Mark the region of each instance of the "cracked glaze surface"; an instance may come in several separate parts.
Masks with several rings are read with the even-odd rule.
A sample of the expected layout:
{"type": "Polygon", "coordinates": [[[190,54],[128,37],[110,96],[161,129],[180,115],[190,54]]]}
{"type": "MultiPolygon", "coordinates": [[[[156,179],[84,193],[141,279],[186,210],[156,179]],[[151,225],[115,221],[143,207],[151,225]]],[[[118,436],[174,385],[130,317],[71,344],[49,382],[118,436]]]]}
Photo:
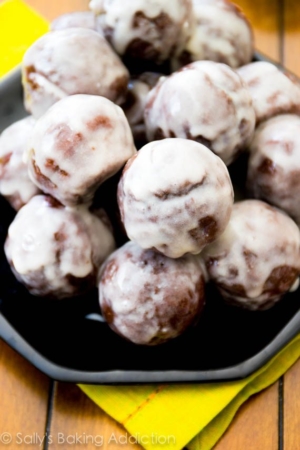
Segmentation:
{"type": "Polygon", "coordinates": [[[277,116],[264,122],[257,128],[252,142],[250,148],[250,156],[248,166],[248,170],[247,183],[249,191],[254,197],[264,200],[280,208],[286,212],[300,225],[300,117],[295,115],[287,114],[277,116]]]}
{"type": "Polygon", "coordinates": [[[246,84],[252,97],[257,123],[261,122],[276,115],[284,113],[293,113],[300,114],[300,87],[294,80],[282,72],[273,64],[266,62],[254,62],[237,69],[237,72],[242,78],[246,84]]]}
{"type": "Polygon", "coordinates": [[[191,64],[174,73],[169,77],[161,78],[158,84],[149,93],[145,110],[145,122],[149,140],[171,137],[185,138],[194,140],[204,144],[220,157],[228,166],[248,144],[252,137],[255,125],[255,115],[250,95],[240,77],[230,68],[226,65],[209,61],[199,61],[191,64]]]}
{"type": "Polygon", "coordinates": [[[59,100],[69,95],[78,94],[86,94],[103,96],[119,104],[125,99],[129,75],[127,70],[119,58],[112,50],[104,38],[97,32],[89,29],[79,28],[69,28],[48,33],[40,38],[27,50],[22,63],[22,80],[25,92],[25,108],[37,118],[45,113],[49,107],[59,100]]]}
{"type": "Polygon", "coordinates": [[[147,144],[138,152],[136,156],[130,159],[124,169],[118,188],[118,201],[122,218],[128,237],[144,248],[154,248],[169,257],[177,258],[188,252],[196,254],[221,234],[229,221],[233,200],[232,186],[227,169],[222,160],[204,146],[193,141],[181,139],[167,139],[147,144]]]}
{"type": "Polygon", "coordinates": [[[33,295],[61,298],[82,294],[96,285],[99,268],[107,256],[111,254],[115,247],[114,239],[108,227],[97,217],[84,208],[65,208],[53,198],[46,196],[40,195],[32,198],[30,202],[21,209],[9,228],[5,249],[7,258],[17,279],[23,283],[33,295]]]}
{"type": "Polygon", "coordinates": [[[224,297],[236,304],[252,310],[269,308],[287,292],[297,286],[297,281],[300,271],[300,231],[294,221],[281,211],[259,200],[245,200],[234,205],[230,222],[224,233],[213,243],[206,248],[202,255],[205,261],[209,277],[215,282],[224,297]]]}
{"type": "Polygon", "coordinates": [[[16,122],[3,131],[0,137],[0,192],[11,204],[17,211],[29,201],[32,197],[40,192],[37,186],[29,178],[27,166],[23,161],[23,153],[27,148],[27,144],[32,134],[35,121],[31,116],[16,122]]]}
{"type": "Polygon", "coordinates": [[[50,194],[66,205],[70,206],[78,204],[91,202],[95,192],[99,185],[117,172],[136,151],[129,125],[121,108],[101,96],[75,95],[66,98],[52,106],[36,123],[29,145],[27,155],[30,177],[43,191],[50,194]]]}
{"type": "Polygon", "coordinates": [[[190,255],[174,260],[158,254],[150,250],[143,250],[137,245],[132,242],[128,242],[111,256],[105,264],[99,287],[100,303],[103,314],[111,328],[122,336],[137,344],[154,345],[162,343],[179,335],[197,319],[204,305],[204,280],[198,257],[190,255]]]}
{"type": "Polygon", "coordinates": [[[191,0],[91,0],[90,7],[96,14],[100,14],[100,23],[107,38],[118,54],[145,59],[149,59],[161,63],[172,55],[182,50],[191,33],[194,23],[191,0]]]}
{"type": "Polygon", "coordinates": [[[173,62],[173,67],[177,68],[193,61],[202,60],[208,60],[225,63],[234,68],[241,66],[250,62],[253,56],[253,32],[250,24],[240,9],[232,3],[225,0],[193,0],[193,8],[196,20],[196,26],[184,50],[173,62]]]}

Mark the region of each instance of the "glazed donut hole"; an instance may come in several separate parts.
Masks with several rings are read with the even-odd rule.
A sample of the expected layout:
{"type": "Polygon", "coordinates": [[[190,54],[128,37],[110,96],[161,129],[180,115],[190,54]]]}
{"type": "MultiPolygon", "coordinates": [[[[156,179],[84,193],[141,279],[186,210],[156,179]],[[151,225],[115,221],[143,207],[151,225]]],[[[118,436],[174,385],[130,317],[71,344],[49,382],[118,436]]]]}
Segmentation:
{"type": "Polygon", "coordinates": [[[283,212],[259,200],[246,200],[234,204],[230,221],[224,233],[214,242],[205,248],[202,255],[205,262],[209,278],[214,282],[227,302],[252,310],[259,310],[268,309],[281,299],[284,294],[297,288],[300,271],[300,231],[294,221],[283,212]]]}
{"type": "Polygon", "coordinates": [[[178,258],[188,253],[197,254],[201,252],[204,247],[218,237],[225,229],[229,221],[233,202],[233,191],[227,168],[220,158],[213,154],[207,147],[194,141],[182,139],[166,139],[152,142],[143,147],[138,153],[127,162],[120,180],[118,190],[118,202],[124,226],[129,238],[145,249],[154,249],[171,258],[178,258]]]}
{"type": "Polygon", "coordinates": [[[300,114],[300,87],[293,78],[279,70],[275,65],[268,62],[261,61],[254,62],[237,69],[237,72],[244,81],[251,95],[255,112],[257,124],[276,115],[286,113],[291,113],[300,114]]]}
{"type": "Polygon", "coordinates": [[[249,22],[237,5],[225,0],[193,0],[193,8],[196,24],[191,36],[182,52],[177,57],[172,59],[172,67],[175,69],[195,61],[202,60],[209,60],[226,64],[232,68],[236,68],[244,65],[250,63],[253,57],[254,49],[254,41],[252,28],[249,22]]]}
{"type": "Polygon", "coordinates": [[[23,155],[27,148],[27,144],[31,136],[35,123],[34,118],[30,116],[16,122],[4,130],[0,137],[0,194],[7,199],[7,200],[15,210],[19,210],[23,206],[34,196],[41,192],[29,178],[27,166],[23,160],[23,155]]]}
{"type": "Polygon", "coordinates": [[[115,249],[115,244],[113,236],[108,226],[98,217],[90,213],[86,208],[70,209],[66,208],[50,196],[39,195],[32,198],[18,213],[9,228],[8,235],[5,245],[5,253],[12,270],[16,277],[28,290],[32,295],[59,299],[71,297],[86,293],[97,285],[98,272],[102,263],[115,249]]]}
{"type": "Polygon", "coordinates": [[[99,288],[99,294],[101,310],[104,317],[112,330],[133,343],[141,345],[156,345],[161,344],[180,335],[197,320],[204,306],[204,278],[198,258],[192,255],[187,255],[178,259],[171,259],[154,251],[141,249],[138,245],[132,242],[128,242],[109,257],[103,268],[99,288]]]}
{"type": "Polygon", "coordinates": [[[106,180],[120,170],[131,156],[136,152],[130,127],[121,108],[104,97],[84,95],[74,95],[63,99],[51,107],[36,123],[28,149],[27,158],[30,176],[33,182],[44,192],[50,194],[66,206],[75,206],[79,204],[90,204],[98,187],[106,180]],[[71,115],[70,111],[77,111],[71,115]]]}
{"type": "Polygon", "coordinates": [[[161,0],[158,2],[155,0],[115,0],[108,2],[93,0],[90,3],[90,8],[99,18],[100,23],[106,37],[118,55],[135,59],[155,61],[155,63],[160,64],[175,54],[179,53],[183,48],[190,36],[194,21],[192,4],[192,0],[161,0]]]}
{"type": "Polygon", "coordinates": [[[256,129],[253,140],[250,146],[250,154],[248,166],[247,183],[249,193],[252,197],[263,200],[281,209],[291,216],[299,226],[300,224],[300,162],[299,158],[300,148],[300,117],[296,115],[288,114],[276,116],[264,122],[256,129]]]}
{"type": "Polygon", "coordinates": [[[97,32],[87,28],[69,28],[50,32],[40,38],[27,50],[22,63],[22,79],[24,90],[25,107],[35,118],[39,118],[56,102],[67,96],[77,94],[83,94],[103,96],[120,105],[125,100],[129,73],[119,58],[113,51],[105,39],[97,32]]]}
{"type": "Polygon", "coordinates": [[[208,61],[199,61],[188,65],[168,77],[161,79],[148,95],[145,111],[145,121],[148,141],[167,138],[183,138],[197,141],[203,144],[215,153],[228,165],[248,146],[252,138],[255,126],[255,114],[250,95],[239,75],[232,69],[224,64],[208,61]]]}

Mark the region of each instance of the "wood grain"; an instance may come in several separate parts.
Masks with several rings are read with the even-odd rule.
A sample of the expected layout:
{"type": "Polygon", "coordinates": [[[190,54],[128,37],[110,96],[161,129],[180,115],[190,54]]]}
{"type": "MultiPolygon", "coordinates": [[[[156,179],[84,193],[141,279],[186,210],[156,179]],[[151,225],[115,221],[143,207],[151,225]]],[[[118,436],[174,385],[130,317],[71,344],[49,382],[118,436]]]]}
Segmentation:
{"type": "Polygon", "coordinates": [[[46,423],[49,383],[48,378],[42,374],[30,364],[0,340],[0,435],[6,432],[12,435],[12,444],[8,448],[28,449],[28,443],[17,443],[24,441],[25,436],[29,436],[27,439],[44,436],[46,423]]]}
{"type": "Polygon", "coordinates": [[[300,4],[299,0],[285,0],[284,5],[284,28],[285,32],[284,39],[284,65],[290,70],[299,76],[300,76],[300,11],[300,4]]]}
{"type": "Polygon", "coordinates": [[[62,448],[67,448],[67,445],[63,446],[63,440],[69,436],[69,442],[74,441],[77,435],[82,443],[78,442],[71,446],[72,449],[78,449],[83,448],[87,450],[95,450],[95,443],[102,443],[101,448],[105,450],[120,450],[121,447],[124,450],[137,450],[142,448],[138,445],[122,443],[130,437],[124,428],[106,414],[87,397],[77,386],[61,383],[57,383],[55,389],[50,432],[52,437],[53,443],[49,445],[49,449],[54,450],[59,450],[62,448]]]}
{"type": "MultiPolygon", "coordinates": [[[[287,372],[284,378],[284,450],[300,450],[299,429],[300,431],[300,360],[287,372]]],[[[284,17],[284,65],[290,70],[300,77],[300,4],[298,0],[285,0],[284,17]]]]}
{"type": "Polygon", "coordinates": [[[300,441],[299,437],[300,423],[300,360],[285,374],[284,381],[284,450],[300,450],[300,441]]]}
{"type": "MultiPolygon", "coordinates": [[[[278,382],[262,393],[254,396],[245,403],[240,409],[233,423],[215,447],[215,450],[250,450],[254,449],[261,450],[278,450],[278,382]]],[[[295,450],[294,447],[289,447],[289,450],[295,450]]]]}

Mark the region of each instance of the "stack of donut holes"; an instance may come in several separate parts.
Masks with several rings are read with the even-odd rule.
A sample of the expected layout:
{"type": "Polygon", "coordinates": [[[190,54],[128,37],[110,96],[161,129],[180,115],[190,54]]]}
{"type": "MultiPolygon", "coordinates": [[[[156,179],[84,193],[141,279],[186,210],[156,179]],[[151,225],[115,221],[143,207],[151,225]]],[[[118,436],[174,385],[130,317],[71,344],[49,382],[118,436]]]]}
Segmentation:
{"type": "Polygon", "coordinates": [[[300,88],[297,81],[268,62],[253,62],[254,45],[252,27],[238,7],[226,0],[91,0],[90,11],[67,14],[56,19],[49,32],[34,43],[25,54],[22,66],[25,108],[30,115],[5,129],[0,138],[0,192],[18,213],[9,228],[5,246],[6,257],[15,276],[33,295],[55,299],[70,298],[84,294],[98,285],[101,313],[112,330],[135,344],[158,345],[178,336],[197,321],[205,306],[205,283],[214,283],[226,303],[251,310],[269,309],[288,292],[297,289],[300,271],[300,88]],[[237,167],[241,159],[247,160],[247,171],[242,180],[247,193],[239,198],[240,187],[233,184],[230,174],[232,167],[237,167]]]}

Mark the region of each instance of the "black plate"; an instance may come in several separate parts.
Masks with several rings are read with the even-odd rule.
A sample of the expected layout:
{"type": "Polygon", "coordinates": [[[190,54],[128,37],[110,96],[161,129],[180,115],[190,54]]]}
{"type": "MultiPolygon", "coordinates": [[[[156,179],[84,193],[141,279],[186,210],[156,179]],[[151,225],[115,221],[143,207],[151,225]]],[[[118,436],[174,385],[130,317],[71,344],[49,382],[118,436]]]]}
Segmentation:
{"type": "MultiPolygon", "coordinates": [[[[55,302],[31,296],[14,278],[4,256],[3,247],[8,227],[14,216],[14,212],[4,199],[0,197],[0,336],[10,345],[42,371],[54,379],[79,383],[132,383],[155,382],[183,382],[228,380],[246,377],[264,364],[295,336],[300,330],[300,290],[288,295],[272,309],[262,312],[252,312],[225,305],[216,290],[211,286],[207,286],[207,303],[205,311],[198,324],[181,337],[161,346],[155,347],[145,347],[132,344],[115,335],[101,319],[96,290],[87,296],[55,302]]],[[[22,105],[22,96],[20,84],[20,75],[16,73],[0,85],[0,129],[25,115],[22,105]]],[[[243,162],[240,161],[231,168],[233,178],[243,178],[243,162]]],[[[258,54],[256,59],[265,59],[258,54]]]]}

